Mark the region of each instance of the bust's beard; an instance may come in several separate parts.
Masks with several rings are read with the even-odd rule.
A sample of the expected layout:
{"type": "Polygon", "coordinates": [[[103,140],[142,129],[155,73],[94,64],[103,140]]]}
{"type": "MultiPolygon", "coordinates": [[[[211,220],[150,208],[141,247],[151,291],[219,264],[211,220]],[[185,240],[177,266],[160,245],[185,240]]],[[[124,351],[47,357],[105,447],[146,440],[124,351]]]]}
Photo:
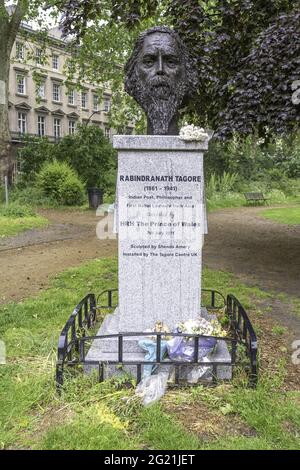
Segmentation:
{"type": "Polygon", "coordinates": [[[172,85],[169,79],[164,77],[156,77],[147,83],[143,85],[136,76],[136,83],[132,95],[144,110],[146,113],[154,135],[164,135],[168,134],[169,127],[179,108],[182,103],[185,93],[185,87],[182,82],[176,83],[176,87],[172,85]]]}

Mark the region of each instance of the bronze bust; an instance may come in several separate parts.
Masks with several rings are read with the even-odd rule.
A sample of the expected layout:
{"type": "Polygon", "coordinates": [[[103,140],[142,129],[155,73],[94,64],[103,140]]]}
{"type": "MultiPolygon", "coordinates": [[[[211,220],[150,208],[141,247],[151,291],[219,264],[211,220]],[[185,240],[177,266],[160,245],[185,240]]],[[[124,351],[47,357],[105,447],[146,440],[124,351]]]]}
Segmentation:
{"type": "Polygon", "coordinates": [[[137,40],[132,54],[125,66],[125,89],[129,95],[133,97],[146,112],[148,124],[148,134],[161,135],[178,135],[178,112],[182,106],[186,104],[191,96],[195,93],[198,81],[193,61],[185,45],[176,32],[165,26],[159,26],[147,30],[140,34],[137,40]]]}

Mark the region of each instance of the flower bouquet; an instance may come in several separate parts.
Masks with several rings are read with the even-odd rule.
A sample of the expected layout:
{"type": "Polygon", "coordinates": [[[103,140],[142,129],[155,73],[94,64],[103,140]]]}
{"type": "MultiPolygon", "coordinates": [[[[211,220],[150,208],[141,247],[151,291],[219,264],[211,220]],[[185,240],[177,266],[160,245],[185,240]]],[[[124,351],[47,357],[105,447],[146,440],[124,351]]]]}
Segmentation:
{"type": "Polygon", "coordinates": [[[188,141],[197,141],[199,142],[204,141],[208,139],[208,135],[203,128],[198,127],[192,124],[188,125],[186,122],[183,127],[180,130],[179,136],[181,140],[188,141]]]}
{"type": "MultiPolygon", "coordinates": [[[[214,336],[223,337],[227,334],[225,330],[223,330],[220,324],[217,320],[213,320],[210,322],[201,317],[195,320],[190,319],[185,322],[179,323],[176,328],[176,332],[181,333],[196,334],[210,337],[206,338],[202,337],[198,338],[199,352],[199,358],[201,359],[211,352],[217,343],[217,339],[210,336],[214,336]]],[[[195,342],[194,338],[190,338],[182,336],[177,336],[167,342],[168,354],[171,359],[176,359],[184,361],[194,361],[194,350],[195,342]]]]}

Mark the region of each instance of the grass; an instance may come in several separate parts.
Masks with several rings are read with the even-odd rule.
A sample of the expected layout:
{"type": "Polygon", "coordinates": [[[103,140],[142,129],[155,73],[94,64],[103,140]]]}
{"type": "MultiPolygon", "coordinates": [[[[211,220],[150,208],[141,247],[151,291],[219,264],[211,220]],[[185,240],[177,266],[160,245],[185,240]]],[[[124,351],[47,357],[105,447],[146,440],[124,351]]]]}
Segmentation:
{"type": "Polygon", "coordinates": [[[9,237],[30,229],[39,228],[46,226],[48,224],[48,220],[44,217],[40,216],[29,216],[17,218],[7,217],[0,215],[0,238],[9,237]]]}
{"type": "MultiPolygon", "coordinates": [[[[7,364],[0,366],[0,448],[61,449],[161,449],[166,450],[187,449],[299,449],[300,415],[300,393],[286,391],[281,387],[286,367],[273,359],[272,374],[267,369],[262,371],[258,388],[252,391],[244,386],[243,376],[239,376],[231,385],[221,385],[213,389],[199,387],[168,392],[164,399],[148,408],[144,408],[132,390],[119,388],[113,380],[99,384],[95,375],[87,376],[80,374],[66,377],[64,390],[61,396],[56,395],[54,381],[55,355],[59,333],[76,304],[88,291],[97,293],[107,288],[117,287],[117,260],[113,258],[89,261],[78,268],[73,268],[53,278],[51,287],[38,295],[18,303],[13,302],[0,306],[0,338],[5,342],[7,351],[7,364]],[[225,435],[223,430],[233,420],[238,420],[241,426],[251,430],[247,435],[237,433],[233,424],[225,435]],[[210,426],[209,437],[200,432],[204,428],[210,426]],[[190,409],[191,424],[185,419],[190,409]],[[218,422],[222,423],[218,432],[218,422]],[[201,405],[201,412],[197,411],[201,405]]],[[[267,299],[270,294],[243,285],[230,274],[204,269],[204,287],[213,287],[224,293],[234,292],[246,308],[257,301],[267,299]]],[[[256,318],[254,310],[251,317],[256,318]]]]}
{"type": "Polygon", "coordinates": [[[46,226],[49,220],[36,214],[32,207],[27,205],[22,205],[15,203],[11,203],[8,205],[0,205],[0,237],[13,236],[25,230],[46,226]]]}
{"type": "Polygon", "coordinates": [[[300,206],[298,207],[288,207],[272,209],[267,210],[262,212],[260,215],[268,219],[272,220],[281,224],[296,225],[300,225],[300,206]]]}
{"type": "MultiPolygon", "coordinates": [[[[244,195],[242,193],[232,192],[227,192],[223,194],[217,192],[211,197],[207,199],[207,205],[208,211],[212,211],[221,209],[239,207],[245,206],[246,207],[250,207],[246,202],[244,195]]],[[[274,190],[268,193],[264,193],[267,198],[269,199],[268,204],[280,204],[285,205],[293,203],[299,203],[299,196],[286,196],[282,191],[274,190]]],[[[285,210],[284,206],[281,210],[285,210]]]]}

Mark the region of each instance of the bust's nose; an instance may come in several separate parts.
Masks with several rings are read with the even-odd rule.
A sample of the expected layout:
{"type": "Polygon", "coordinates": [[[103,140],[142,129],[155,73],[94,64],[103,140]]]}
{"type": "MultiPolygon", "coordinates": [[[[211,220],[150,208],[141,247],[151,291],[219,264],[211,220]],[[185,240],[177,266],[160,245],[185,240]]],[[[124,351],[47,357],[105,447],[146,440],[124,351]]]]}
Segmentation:
{"type": "Polygon", "coordinates": [[[159,52],[158,57],[157,74],[159,75],[163,75],[165,73],[164,70],[163,60],[161,52],[159,52]]]}

